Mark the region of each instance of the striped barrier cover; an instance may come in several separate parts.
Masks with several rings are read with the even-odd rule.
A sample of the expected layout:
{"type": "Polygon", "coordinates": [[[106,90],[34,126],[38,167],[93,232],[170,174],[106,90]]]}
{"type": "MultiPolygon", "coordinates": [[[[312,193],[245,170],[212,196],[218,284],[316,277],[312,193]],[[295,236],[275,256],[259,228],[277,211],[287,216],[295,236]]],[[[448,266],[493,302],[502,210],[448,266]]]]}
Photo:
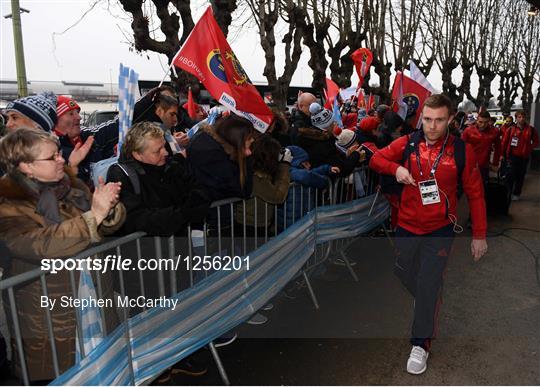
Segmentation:
{"type": "Polygon", "coordinates": [[[313,210],[286,230],[250,254],[250,268],[237,271],[217,271],[191,288],[184,290],[173,297],[180,300],[176,308],[152,308],[128,319],[134,374],[132,379],[128,365],[127,344],[124,323],[107,337],[85,358],[51,383],[51,385],[83,385],[142,384],[146,380],[155,376],[223,334],[245,321],[271,299],[294,277],[314,252],[316,243],[358,235],[369,231],[386,220],[389,215],[389,204],[382,197],[375,203],[370,218],[366,219],[373,203],[374,195],[347,203],[322,207],[313,210]]]}

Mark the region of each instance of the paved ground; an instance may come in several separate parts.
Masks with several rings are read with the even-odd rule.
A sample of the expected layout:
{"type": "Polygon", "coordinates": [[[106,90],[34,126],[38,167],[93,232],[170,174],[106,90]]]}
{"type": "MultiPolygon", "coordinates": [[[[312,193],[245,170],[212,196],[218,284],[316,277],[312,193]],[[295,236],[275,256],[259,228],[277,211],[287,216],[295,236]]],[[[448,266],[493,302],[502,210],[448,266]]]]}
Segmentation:
{"type": "MultiPolygon", "coordinates": [[[[447,271],[439,338],[434,344],[430,355],[428,372],[421,376],[409,376],[404,369],[410,348],[407,340],[410,324],[412,300],[392,275],[393,258],[391,248],[386,240],[365,238],[356,240],[347,250],[348,256],[357,262],[355,269],[361,280],[355,283],[345,268],[335,267],[325,280],[314,280],[314,286],[322,309],[316,312],[305,288],[293,292],[296,298],[276,297],[274,310],[265,313],[271,321],[263,326],[242,326],[239,331],[241,339],[219,350],[232,384],[255,385],[336,385],[390,384],[395,385],[467,385],[490,384],[505,385],[540,384],[540,287],[536,279],[534,259],[526,249],[517,242],[501,236],[489,238],[489,254],[476,264],[470,257],[470,237],[464,235],[457,238],[447,271]]],[[[522,201],[513,203],[510,216],[490,218],[489,229],[492,234],[511,227],[540,228],[540,174],[528,175],[522,201]]],[[[220,378],[207,350],[196,355],[209,363],[209,374],[198,378],[178,377],[171,383],[188,384],[221,384],[220,378]]],[[[540,234],[527,231],[511,230],[507,234],[520,240],[540,256],[540,234]]]]}
{"type": "MultiPolygon", "coordinates": [[[[257,327],[245,325],[239,329],[240,338],[232,345],[219,349],[232,384],[253,385],[480,385],[540,385],[540,287],[536,280],[534,258],[519,243],[503,237],[489,238],[489,254],[478,263],[473,263],[469,251],[470,237],[457,237],[448,268],[441,319],[440,337],[434,344],[430,355],[428,372],[416,377],[407,374],[404,369],[410,348],[408,342],[412,308],[412,300],[392,274],[393,260],[391,247],[386,239],[360,238],[347,249],[348,256],[357,263],[355,267],[361,282],[355,283],[345,268],[336,266],[323,278],[312,281],[322,309],[315,311],[305,287],[293,291],[294,300],[280,295],[273,300],[275,309],[265,313],[270,319],[269,323],[257,327]]],[[[540,174],[528,176],[522,201],[511,204],[511,216],[490,218],[490,232],[495,233],[510,227],[540,228],[540,174]]],[[[222,384],[208,350],[203,350],[196,354],[199,360],[208,364],[208,374],[199,378],[177,376],[169,384],[222,384]]],[[[523,242],[540,256],[540,234],[515,230],[507,233],[523,242]]],[[[0,383],[18,383],[14,378],[0,383]]]]}

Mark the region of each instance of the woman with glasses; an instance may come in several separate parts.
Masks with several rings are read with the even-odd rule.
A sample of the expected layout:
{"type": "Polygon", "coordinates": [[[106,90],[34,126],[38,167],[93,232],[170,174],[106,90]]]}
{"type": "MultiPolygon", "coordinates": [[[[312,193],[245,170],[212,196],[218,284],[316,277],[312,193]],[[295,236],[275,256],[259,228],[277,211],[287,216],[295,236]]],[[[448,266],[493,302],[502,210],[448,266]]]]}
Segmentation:
{"type": "MultiPolygon", "coordinates": [[[[58,139],[49,132],[21,129],[6,136],[0,140],[0,166],[7,174],[0,179],[0,239],[4,240],[11,253],[12,261],[6,276],[12,276],[30,271],[41,266],[41,259],[60,259],[72,257],[94,243],[101,241],[104,235],[116,231],[122,224],[125,218],[125,209],[119,201],[120,183],[99,184],[92,196],[82,180],[77,179],[66,166],[59,147],[58,139]]],[[[33,381],[54,379],[54,373],[45,310],[40,303],[42,294],[40,281],[36,280],[16,288],[16,303],[29,377],[33,381]]],[[[59,301],[51,311],[60,372],[64,371],[75,363],[75,314],[73,308],[62,307],[59,301]]],[[[46,277],[49,299],[59,300],[62,295],[73,295],[68,272],[64,270],[46,277]]],[[[111,284],[102,280],[104,299],[111,284]]],[[[115,323],[111,314],[107,313],[107,327],[115,323]]],[[[78,272],[75,277],[78,282],[78,272]]]]}

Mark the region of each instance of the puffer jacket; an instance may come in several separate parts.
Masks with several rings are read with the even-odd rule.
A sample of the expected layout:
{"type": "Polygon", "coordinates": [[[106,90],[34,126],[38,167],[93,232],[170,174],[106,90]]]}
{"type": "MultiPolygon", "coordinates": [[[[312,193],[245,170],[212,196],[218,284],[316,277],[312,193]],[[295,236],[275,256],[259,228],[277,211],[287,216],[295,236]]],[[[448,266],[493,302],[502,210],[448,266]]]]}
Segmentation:
{"type": "MultiPolygon", "coordinates": [[[[275,209],[275,205],[281,204],[286,200],[290,182],[289,163],[280,162],[278,168],[275,178],[266,173],[259,171],[254,171],[253,186],[253,198],[246,201],[246,220],[245,225],[253,227],[269,227],[273,224],[275,209]],[[257,206],[255,206],[255,198],[257,198],[257,206]],[[255,223],[255,212],[257,215],[257,220],[255,223]],[[267,218],[265,223],[265,216],[267,218]]],[[[235,219],[237,223],[244,224],[243,204],[241,203],[235,207],[235,219]]]]}
{"type": "Polygon", "coordinates": [[[279,206],[277,214],[277,224],[280,231],[290,226],[304,214],[315,207],[316,189],[322,190],[328,187],[330,171],[331,165],[325,164],[308,170],[303,168],[301,164],[309,160],[309,156],[305,150],[297,146],[289,146],[293,157],[290,168],[290,181],[297,184],[289,188],[286,202],[286,206],[279,206]]]}
{"type": "Polygon", "coordinates": [[[192,138],[187,148],[187,163],[190,173],[192,173],[198,183],[202,185],[211,196],[212,201],[215,201],[233,197],[248,198],[251,196],[253,184],[253,171],[251,157],[246,158],[246,173],[244,187],[240,186],[240,172],[236,150],[229,144],[217,135],[212,127],[207,126],[203,126],[192,138]]]}
{"type": "Polygon", "coordinates": [[[209,209],[210,202],[207,192],[186,172],[184,156],[178,155],[169,157],[165,166],[156,166],[142,163],[135,160],[122,161],[133,173],[137,173],[140,193],[136,194],[130,178],[119,165],[113,165],[108,169],[107,181],[122,182],[122,189],[120,199],[127,211],[127,219],[119,234],[127,234],[139,231],[143,231],[150,235],[155,236],[186,235],[188,223],[202,222],[209,209]]]}
{"type": "MultiPolygon", "coordinates": [[[[40,267],[42,258],[67,258],[76,255],[94,243],[100,242],[105,235],[115,232],[121,225],[125,218],[125,210],[122,204],[118,204],[107,219],[98,227],[91,211],[83,212],[66,200],[62,199],[59,204],[60,215],[66,220],[56,225],[51,225],[46,222],[44,217],[36,212],[36,202],[24,188],[7,174],[0,179],[0,239],[4,240],[11,253],[11,266],[5,276],[13,276],[33,270],[40,267]]],[[[40,303],[42,293],[40,279],[23,284],[15,289],[16,306],[23,342],[30,381],[54,379],[54,373],[45,310],[40,303]]],[[[68,271],[64,270],[55,274],[51,274],[46,277],[49,298],[55,298],[57,302],[51,313],[60,369],[61,373],[73,365],[75,360],[76,319],[74,309],[59,307],[61,295],[73,296],[68,271]]],[[[84,183],[70,174],[71,187],[80,189],[91,201],[90,193],[84,183]]],[[[112,298],[112,281],[102,275],[103,298],[112,298]]],[[[116,323],[116,315],[113,311],[105,310],[107,331],[111,332],[116,323]]],[[[21,375],[19,359],[15,363],[17,375],[21,375]]],[[[76,286],[78,286],[79,275],[75,274],[76,286]]],[[[74,190],[67,194],[65,199],[69,199],[74,190]]]]}

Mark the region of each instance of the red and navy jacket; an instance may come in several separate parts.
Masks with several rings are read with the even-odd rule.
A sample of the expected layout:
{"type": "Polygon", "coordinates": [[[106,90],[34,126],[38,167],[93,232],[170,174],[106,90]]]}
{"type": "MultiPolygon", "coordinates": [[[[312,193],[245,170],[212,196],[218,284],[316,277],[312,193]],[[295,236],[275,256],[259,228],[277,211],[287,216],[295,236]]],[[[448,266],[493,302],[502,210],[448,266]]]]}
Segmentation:
{"type": "MultiPolygon", "coordinates": [[[[423,137],[417,146],[419,147],[420,163],[423,176],[421,176],[418,167],[416,152],[412,152],[409,159],[403,166],[408,169],[417,185],[404,185],[400,200],[397,225],[415,234],[421,235],[430,233],[451,223],[449,215],[456,217],[458,177],[458,173],[454,155],[454,145],[455,137],[450,134],[444,153],[441,157],[435,173],[435,177],[439,189],[441,202],[423,206],[420,194],[418,182],[429,179],[430,170],[440,152],[444,142],[444,138],[439,140],[433,145],[428,145],[423,137]]],[[[472,146],[466,144],[465,164],[462,174],[462,180],[461,184],[468,199],[472,222],[473,239],[485,239],[487,227],[486,212],[483,184],[472,146]]],[[[402,136],[374,154],[369,164],[372,169],[381,174],[394,175],[401,163],[404,150],[408,141],[408,136],[402,136]]]]}
{"type": "Polygon", "coordinates": [[[475,125],[471,125],[464,130],[461,138],[467,143],[471,144],[473,148],[480,168],[488,168],[490,163],[490,157],[492,152],[494,153],[493,158],[492,165],[498,166],[501,152],[501,142],[499,136],[499,132],[496,128],[491,126],[482,131],[475,125]]]}
{"type": "Polygon", "coordinates": [[[505,157],[513,156],[526,159],[530,157],[533,149],[538,145],[539,141],[538,134],[535,128],[529,125],[525,125],[522,129],[518,125],[514,125],[507,130],[503,138],[502,147],[505,157]],[[516,146],[512,146],[512,137],[516,137],[518,142],[516,146]]]}

